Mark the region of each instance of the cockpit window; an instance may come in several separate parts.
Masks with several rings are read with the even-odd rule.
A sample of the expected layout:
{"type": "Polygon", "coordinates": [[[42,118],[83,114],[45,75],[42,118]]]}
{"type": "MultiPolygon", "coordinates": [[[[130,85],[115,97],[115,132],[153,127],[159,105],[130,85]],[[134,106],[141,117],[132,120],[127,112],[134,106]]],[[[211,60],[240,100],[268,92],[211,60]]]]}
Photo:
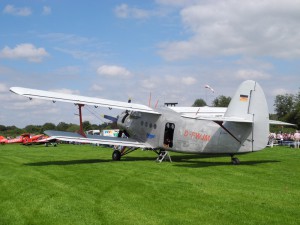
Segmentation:
{"type": "Polygon", "coordinates": [[[131,111],[130,117],[136,119],[141,118],[141,112],[133,111],[132,113],[131,111]]]}

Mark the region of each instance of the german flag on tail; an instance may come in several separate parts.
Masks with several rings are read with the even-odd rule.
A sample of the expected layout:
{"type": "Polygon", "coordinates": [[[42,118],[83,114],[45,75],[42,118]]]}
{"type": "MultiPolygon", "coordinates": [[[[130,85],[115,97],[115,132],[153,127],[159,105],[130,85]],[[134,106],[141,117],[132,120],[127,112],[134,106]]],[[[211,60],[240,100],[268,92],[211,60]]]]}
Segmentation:
{"type": "Polygon", "coordinates": [[[240,95],[240,101],[243,102],[247,102],[248,100],[248,95],[240,95]]]}

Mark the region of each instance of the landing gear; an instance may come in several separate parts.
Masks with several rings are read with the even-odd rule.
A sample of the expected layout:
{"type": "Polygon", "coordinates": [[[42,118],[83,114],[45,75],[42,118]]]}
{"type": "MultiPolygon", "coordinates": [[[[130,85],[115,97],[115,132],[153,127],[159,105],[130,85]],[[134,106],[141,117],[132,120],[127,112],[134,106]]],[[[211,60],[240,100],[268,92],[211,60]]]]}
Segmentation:
{"type": "Polygon", "coordinates": [[[115,161],[120,161],[121,157],[121,152],[118,150],[114,150],[113,154],[112,155],[112,160],[115,161]]]}
{"type": "Polygon", "coordinates": [[[57,147],[57,143],[53,143],[51,142],[49,143],[45,143],[44,146],[47,147],[51,146],[56,147],[57,147]]]}
{"type": "Polygon", "coordinates": [[[124,147],[116,146],[115,145],[114,150],[112,156],[112,160],[115,161],[120,161],[121,157],[130,153],[134,151],[139,148],[134,147],[130,147],[122,146],[124,147]]]}
{"type": "Polygon", "coordinates": [[[234,165],[239,165],[240,163],[239,159],[237,158],[232,155],[231,156],[231,163],[234,165]]]}

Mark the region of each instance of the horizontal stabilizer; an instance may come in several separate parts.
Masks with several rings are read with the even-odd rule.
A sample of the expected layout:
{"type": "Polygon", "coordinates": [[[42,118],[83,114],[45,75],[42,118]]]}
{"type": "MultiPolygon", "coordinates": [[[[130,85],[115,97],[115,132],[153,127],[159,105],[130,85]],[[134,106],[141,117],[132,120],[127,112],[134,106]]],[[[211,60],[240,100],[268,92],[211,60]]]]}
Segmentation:
{"type": "Polygon", "coordinates": [[[85,135],[88,137],[85,137],[77,133],[69,132],[58,131],[50,130],[46,130],[44,133],[49,136],[51,137],[49,138],[56,139],[62,141],[74,142],[83,143],[99,144],[108,145],[118,145],[132,147],[147,148],[151,148],[151,146],[150,145],[146,143],[138,142],[135,140],[128,138],[109,137],[105,136],[95,135],[85,135]]]}
{"type": "Polygon", "coordinates": [[[290,123],[279,121],[273,120],[269,120],[269,123],[273,125],[277,125],[288,126],[296,126],[298,125],[290,123]]]}
{"type": "Polygon", "coordinates": [[[205,117],[207,116],[203,117],[195,116],[182,115],[182,117],[194,119],[200,120],[204,120],[218,122],[229,122],[246,123],[250,123],[254,122],[252,120],[238,117],[225,117],[221,116],[211,117],[205,117]]]}
{"type": "MultiPolygon", "coordinates": [[[[233,122],[248,123],[252,123],[253,121],[242,118],[236,117],[202,117],[196,116],[182,115],[182,117],[194,119],[203,120],[218,122],[233,122]]],[[[279,121],[273,120],[269,120],[269,124],[272,125],[292,126],[296,126],[298,125],[290,123],[279,121]]]]}
{"type": "Polygon", "coordinates": [[[206,106],[202,107],[169,107],[169,108],[178,113],[183,115],[192,116],[203,116],[207,117],[220,116],[224,116],[225,113],[227,109],[226,107],[211,107],[206,106]]]}
{"type": "Polygon", "coordinates": [[[54,102],[58,101],[71,103],[96,106],[112,108],[128,110],[151,113],[152,114],[160,114],[151,108],[147,106],[141,104],[137,104],[125,102],[116,101],[104,99],[91,97],[88,97],[76,95],[61,93],[47,91],[18,87],[11,87],[10,90],[11,92],[30,98],[35,98],[39,99],[50,100],[54,102]]]}

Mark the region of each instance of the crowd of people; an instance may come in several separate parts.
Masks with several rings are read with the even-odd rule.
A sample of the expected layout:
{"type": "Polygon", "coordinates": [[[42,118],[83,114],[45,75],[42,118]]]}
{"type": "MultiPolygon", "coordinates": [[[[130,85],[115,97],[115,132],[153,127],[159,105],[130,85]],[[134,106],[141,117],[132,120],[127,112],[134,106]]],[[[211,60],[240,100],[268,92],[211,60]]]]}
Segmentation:
{"type": "Polygon", "coordinates": [[[280,132],[276,134],[277,133],[270,133],[268,139],[268,145],[272,147],[273,147],[274,144],[283,145],[286,143],[288,145],[297,148],[299,148],[300,142],[300,131],[297,130],[293,133],[286,133],[280,132]]]}

